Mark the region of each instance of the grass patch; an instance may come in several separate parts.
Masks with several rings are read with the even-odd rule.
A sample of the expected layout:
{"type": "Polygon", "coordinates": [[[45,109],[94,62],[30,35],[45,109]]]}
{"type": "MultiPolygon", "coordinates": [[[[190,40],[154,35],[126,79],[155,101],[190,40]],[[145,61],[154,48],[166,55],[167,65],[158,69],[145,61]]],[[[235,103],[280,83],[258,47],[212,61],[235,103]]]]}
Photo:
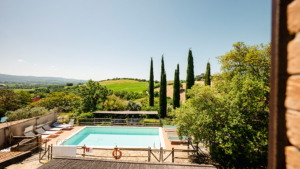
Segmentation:
{"type": "Polygon", "coordinates": [[[133,80],[111,80],[107,81],[99,82],[101,85],[105,85],[108,89],[110,89],[114,91],[128,91],[137,92],[141,92],[146,89],[147,89],[148,85],[148,82],[140,82],[133,80]]]}
{"type": "Polygon", "coordinates": [[[144,119],[144,122],[147,123],[159,123],[160,122],[159,119],[144,119]]]}

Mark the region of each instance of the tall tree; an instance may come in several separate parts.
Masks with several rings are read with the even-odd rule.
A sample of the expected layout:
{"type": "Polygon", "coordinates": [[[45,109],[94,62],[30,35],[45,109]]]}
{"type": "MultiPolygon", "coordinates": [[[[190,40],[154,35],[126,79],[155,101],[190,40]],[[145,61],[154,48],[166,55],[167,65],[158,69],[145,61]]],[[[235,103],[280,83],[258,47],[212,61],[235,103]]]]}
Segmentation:
{"type": "Polygon", "coordinates": [[[5,114],[7,111],[11,111],[15,110],[19,108],[19,102],[16,95],[13,90],[1,89],[0,90],[0,118],[5,116],[5,114]]]}
{"type": "Polygon", "coordinates": [[[177,70],[176,68],[174,77],[173,90],[173,109],[177,108],[175,107],[180,107],[180,85],[179,70],[179,64],[177,64],[177,70]]]}
{"type": "MultiPolygon", "coordinates": [[[[189,49],[188,58],[187,76],[186,79],[186,92],[187,94],[187,90],[190,89],[191,89],[191,88],[194,84],[194,69],[193,58],[191,49],[189,49]]],[[[186,93],[186,101],[189,97],[186,93]]]]}
{"type": "Polygon", "coordinates": [[[177,64],[177,86],[178,84],[177,91],[178,89],[177,96],[177,107],[180,107],[180,86],[181,88],[180,83],[180,73],[179,64],[177,64]]]}
{"type": "Polygon", "coordinates": [[[162,118],[166,117],[167,106],[166,95],[166,75],[164,65],[164,60],[162,55],[161,66],[161,73],[160,90],[160,100],[159,104],[160,110],[160,117],[162,118]]]}
{"type": "Polygon", "coordinates": [[[207,85],[211,85],[211,75],[210,68],[210,64],[208,61],[207,65],[205,77],[205,83],[206,87],[207,85]]]}
{"type": "Polygon", "coordinates": [[[99,82],[95,82],[95,81],[90,80],[85,84],[87,85],[82,86],[81,91],[80,89],[81,103],[81,109],[83,112],[87,112],[101,109],[102,108],[101,105],[102,104],[105,102],[108,95],[108,91],[106,87],[107,86],[101,86],[99,82]]]}
{"type": "Polygon", "coordinates": [[[153,61],[151,57],[150,73],[149,86],[149,106],[154,106],[154,82],[153,67],[153,61]]]}

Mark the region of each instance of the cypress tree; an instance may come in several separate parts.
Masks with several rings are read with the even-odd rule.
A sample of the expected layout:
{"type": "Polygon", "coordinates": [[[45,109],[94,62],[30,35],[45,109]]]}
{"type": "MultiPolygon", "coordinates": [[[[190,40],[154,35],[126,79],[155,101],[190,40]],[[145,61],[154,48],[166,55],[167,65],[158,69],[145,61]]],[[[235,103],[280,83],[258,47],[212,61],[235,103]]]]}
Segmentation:
{"type": "Polygon", "coordinates": [[[180,107],[180,70],[179,72],[180,68],[179,70],[179,64],[177,64],[177,107],[180,107]]]}
{"type": "MultiPolygon", "coordinates": [[[[186,79],[186,93],[187,95],[187,90],[190,89],[191,89],[191,88],[194,84],[194,69],[193,58],[191,49],[189,49],[188,58],[187,76],[186,79]]],[[[186,101],[189,98],[186,94],[186,101]]]]}
{"type": "Polygon", "coordinates": [[[174,77],[173,90],[173,109],[177,108],[175,107],[180,107],[180,87],[179,72],[179,64],[177,64],[177,70],[176,68],[174,77]]]}
{"type": "Polygon", "coordinates": [[[177,106],[176,107],[177,101],[177,69],[175,69],[174,79],[173,86],[173,108],[174,110],[177,106]]]}
{"type": "Polygon", "coordinates": [[[163,111],[162,116],[164,119],[167,115],[167,85],[166,76],[166,72],[164,72],[164,90],[163,95],[164,93],[163,102],[163,111]]]}
{"type": "Polygon", "coordinates": [[[167,106],[166,95],[166,75],[164,67],[164,60],[162,55],[161,66],[161,73],[160,90],[160,100],[159,104],[160,110],[160,117],[162,118],[166,117],[167,106]]]}
{"type": "Polygon", "coordinates": [[[154,106],[154,82],[153,67],[153,61],[151,57],[150,73],[149,86],[149,106],[154,106]]]}
{"type": "Polygon", "coordinates": [[[210,68],[210,64],[208,61],[205,75],[205,85],[211,85],[211,75],[210,68]]]}

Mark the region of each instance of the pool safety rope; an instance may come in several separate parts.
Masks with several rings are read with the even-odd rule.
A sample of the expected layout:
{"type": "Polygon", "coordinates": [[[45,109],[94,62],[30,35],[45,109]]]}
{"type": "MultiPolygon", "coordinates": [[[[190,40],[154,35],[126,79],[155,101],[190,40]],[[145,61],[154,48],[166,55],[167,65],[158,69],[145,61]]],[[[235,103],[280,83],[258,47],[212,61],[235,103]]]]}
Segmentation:
{"type": "Polygon", "coordinates": [[[112,153],[112,157],[113,155],[115,159],[120,159],[122,155],[122,152],[120,150],[116,150],[121,154],[119,156],[115,156],[115,151],[116,151],[115,149],[112,153]]]}

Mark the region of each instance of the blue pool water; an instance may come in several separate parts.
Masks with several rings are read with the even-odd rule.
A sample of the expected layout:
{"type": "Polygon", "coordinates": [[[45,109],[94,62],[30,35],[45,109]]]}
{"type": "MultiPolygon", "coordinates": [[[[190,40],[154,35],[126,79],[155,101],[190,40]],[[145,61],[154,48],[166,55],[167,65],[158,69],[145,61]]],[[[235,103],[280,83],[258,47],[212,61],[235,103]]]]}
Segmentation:
{"type": "Polygon", "coordinates": [[[127,127],[86,127],[81,130],[67,139],[64,143],[64,145],[75,145],[82,146],[84,145],[94,147],[116,147],[114,146],[123,147],[152,147],[155,143],[155,148],[160,146],[164,147],[164,143],[163,138],[161,132],[161,128],[155,127],[127,127]]]}

